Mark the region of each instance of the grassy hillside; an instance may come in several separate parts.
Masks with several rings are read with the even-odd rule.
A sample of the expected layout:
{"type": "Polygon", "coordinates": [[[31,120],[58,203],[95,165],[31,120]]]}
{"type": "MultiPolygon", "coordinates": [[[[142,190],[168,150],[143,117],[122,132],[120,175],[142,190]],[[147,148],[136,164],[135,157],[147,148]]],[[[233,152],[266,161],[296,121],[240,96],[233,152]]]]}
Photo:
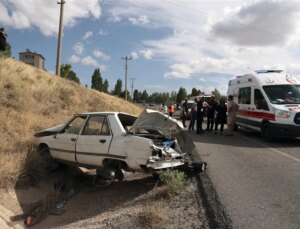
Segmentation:
{"type": "Polygon", "coordinates": [[[17,178],[28,164],[32,166],[38,166],[31,163],[25,162],[28,158],[28,154],[35,153],[35,139],[33,135],[36,131],[63,123],[72,115],[79,112],[106,111],[121,111],[137,115],[143,112],[141,108],[116,97],[90,89],[82,87],[75,83],[50,74],[14,60],[10,59],[0,59],[0,121],[0,155],[0,187],[4,187],[15,182],[17,178]]]}

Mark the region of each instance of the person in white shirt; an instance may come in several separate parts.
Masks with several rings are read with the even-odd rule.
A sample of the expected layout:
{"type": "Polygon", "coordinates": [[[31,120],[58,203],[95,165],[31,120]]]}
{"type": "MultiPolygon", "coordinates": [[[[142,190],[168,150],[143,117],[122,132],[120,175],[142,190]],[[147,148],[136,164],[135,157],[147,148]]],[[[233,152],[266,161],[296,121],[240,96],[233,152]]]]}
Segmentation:
{"type": "Polygon", "coordinates": [[[228,131],[226,135],[227,136],[232,136],[233,134],[234,125],[236,113],[239,107],[233,100],[233,96],[231,95],[228,96],[227,107],[227,125],[228,131]]]}

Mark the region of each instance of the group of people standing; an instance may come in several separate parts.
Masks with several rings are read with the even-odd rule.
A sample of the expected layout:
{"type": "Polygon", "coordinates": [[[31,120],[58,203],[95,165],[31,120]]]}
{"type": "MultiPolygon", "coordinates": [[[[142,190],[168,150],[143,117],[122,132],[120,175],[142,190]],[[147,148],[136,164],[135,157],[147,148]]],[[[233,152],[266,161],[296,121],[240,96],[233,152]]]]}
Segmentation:
{"type": "Polygon", "coordinates": [[[193,131],[196,122],[196,133],[200,134],[204,131],[203,126],[203,122],[205,114],[207,118],[207,125],[205,131],[213,131],[214,129],[214,134],[217,134],[219,125],[220,125],[220,134],[223,135],[224,125],[227,124],[228,129],[227,136],[232,136],[233,132],[234,120],[237,109],[238,111],[238,106],[233,100],[233,96],[229,94],[227,104],[226,106],[224,99],[220,99],[219,103],[215,101],[215,97],[212,95],[208,102],[205,102],[203,96],[196,97],[195,102],[192,106],[189,112],[188,99],[189,98],[185,98],[185,101],[182,106],[182,114],[181,116],[184,127],[187,127],[185,123],[188,115],[190,119],[190,123],[188,129],[193,131]]]}

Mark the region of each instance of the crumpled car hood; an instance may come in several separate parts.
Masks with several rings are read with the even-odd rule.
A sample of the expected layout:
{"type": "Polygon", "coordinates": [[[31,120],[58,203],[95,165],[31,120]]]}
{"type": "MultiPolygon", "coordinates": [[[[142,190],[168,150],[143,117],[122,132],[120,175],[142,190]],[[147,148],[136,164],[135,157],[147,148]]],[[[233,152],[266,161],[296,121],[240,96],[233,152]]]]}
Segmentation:
{"type": "Polygon", "coordinates": [[[130,132],[136,133],[135,132],[140,128],[142,128],[156,130],[160,131],[165,134],[168,135],[179,132],[184,128],[182,124],[182,123],[175,119],[158,111],[153,110],[149,109],[145,109],[143,113],[138,117],[132,126],[130,130],[130,132]]]}
{"type": "Polygon", "coordinates": [[[58,132],[64,128],[65,124],[61,124],[61,125],[56,126],[40,131],[34,134],[35,137],[41,137],[45,136],[54,135],[58,133],[58,132]]]}

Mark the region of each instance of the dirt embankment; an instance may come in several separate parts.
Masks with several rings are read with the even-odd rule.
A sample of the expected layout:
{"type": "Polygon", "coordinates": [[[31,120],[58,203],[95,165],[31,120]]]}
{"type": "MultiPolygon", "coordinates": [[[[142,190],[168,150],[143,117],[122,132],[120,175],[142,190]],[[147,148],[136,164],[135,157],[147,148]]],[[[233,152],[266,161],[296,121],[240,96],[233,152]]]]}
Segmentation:
{"type": "Polygon", "coordinates": [[[0,124],[0,188],[14,185],[18,178],[27,168],[39,167],[35,162],[34,133],[40,130],[64,123],[75,113],[98,111],[121,111],[133,114],[138,115],[142,112],[142,108],[116,97],[90,89],[81,86],[74,82],[50,74],[44,71],[14,60],[0,58],[0,118],[2,121],[0,124]]]}

